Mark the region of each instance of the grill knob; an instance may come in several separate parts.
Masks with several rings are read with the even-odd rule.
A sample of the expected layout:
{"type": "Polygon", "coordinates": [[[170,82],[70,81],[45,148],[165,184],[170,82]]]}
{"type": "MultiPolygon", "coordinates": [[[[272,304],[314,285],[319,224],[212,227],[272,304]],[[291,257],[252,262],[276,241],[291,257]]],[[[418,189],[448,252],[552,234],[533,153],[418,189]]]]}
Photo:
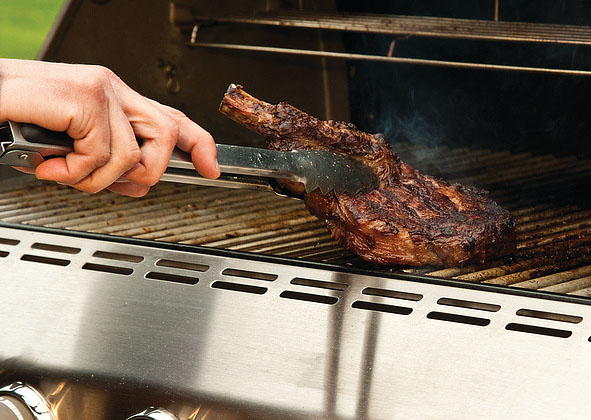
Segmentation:
{"type": "Polygon", "coordinates": [[[147,409],[128,418],[127,420],[180,420],[176,416],[161,408],[151,407],[147,409]]]}
{"type": "Polygon", "coordinates": [[[7,386],[0,388],[0,420],[56,420],[48,404],[39,392],[33,388],[20,382],[16,382],[7,386]]]}

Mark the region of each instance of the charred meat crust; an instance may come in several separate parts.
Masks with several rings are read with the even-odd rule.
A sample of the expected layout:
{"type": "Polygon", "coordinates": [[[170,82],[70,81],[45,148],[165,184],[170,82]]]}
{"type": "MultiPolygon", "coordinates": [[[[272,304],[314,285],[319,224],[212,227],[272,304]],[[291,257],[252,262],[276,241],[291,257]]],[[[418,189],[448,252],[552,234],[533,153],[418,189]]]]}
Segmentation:
{"type": "Polygon", "coordinates": [[[348,155],[371,167],[381,181],[379,187],[372,191],[351,196],[344,194],[337,197],[334,193],[323,195],[317,190],[304,195],[304,201],[311,213],[324,220],[335,238],[366,260],[376,264],[420,266],[424,265],[453,266],[469,263],[479,263],[513,253],[517,247],[513,218],[479,189],[446,182],[420,173],[401,161],[382,135],[373,135],[359,131],[353,124],[331,121],[321,121],[286,103],[274,105],[259,100],[244,92],[241,86],[231,84],[220,106],[221,112],[240,124],[264,136],[271,149],[280,150],[306,149],[327,150],[348,155]]]}
{"type": "Polygon", "coordinates": [[[386,139],[381,135],[372,135],[357,130],[353,124],[334,121],[321,121],[284,102],[274,105],[258,100],[247,93],[238,85],[230,85],[220,105],[220,112],[247,128],[265,137],[268,142],[268,147],[275,150],[287,151],[296,149],[315,150],[328,150],[349,156],[372,168],[382,182],[389,183],[398,176],[398,168],[399,160],[397,154],[391,151],[386,139]]]}

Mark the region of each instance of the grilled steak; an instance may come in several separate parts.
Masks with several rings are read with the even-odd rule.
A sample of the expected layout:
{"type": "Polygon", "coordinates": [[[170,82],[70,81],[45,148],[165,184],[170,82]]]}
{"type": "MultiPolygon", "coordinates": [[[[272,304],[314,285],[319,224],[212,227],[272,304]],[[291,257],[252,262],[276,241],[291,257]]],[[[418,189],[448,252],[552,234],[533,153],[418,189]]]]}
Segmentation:
{"type": "Polygon", "coordinates": [[[347,155],[371,167],[380,179],[378,189],[351,196],[345,193],[337,196],[333,193],[323,194],[318,190],[306,194],[296,185],[287,185],[295,194],[303,194],[306,206],[311,213],[324,220],[335,238],[366,260],[375,264],[420,266],[425,265],[452,266],[475,262],[479,263],[515,252],[516,240],[513,218],[479,189],[446,182],[420,173],[399,159],[397,154],[393,152],[383,135],[373,135],[359,131],[350,123],[319,120],[286,103],[274,105],[259,100],[244,92],[241,86],[230,85],[221,103],[220,111],[238,123],[262,135],[267,139],[269,148],[284,151],[299,149],[327,150],[347,155]]]}

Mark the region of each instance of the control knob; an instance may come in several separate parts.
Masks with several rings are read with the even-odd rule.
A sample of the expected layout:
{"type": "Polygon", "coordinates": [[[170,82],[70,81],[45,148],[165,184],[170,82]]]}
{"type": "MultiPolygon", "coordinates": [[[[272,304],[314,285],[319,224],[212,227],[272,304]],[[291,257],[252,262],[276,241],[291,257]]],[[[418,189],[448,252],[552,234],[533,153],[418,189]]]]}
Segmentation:
{"type": "Polygon", "coordinates": [[[127,420],[180,420],[176,416],[161,408],[151,407],[147,409],[128,418],[127,420]]]}
{"type": "Polygon", "coordinates": [[[31,387],[20,382],[15,382],[0,389],[0,420],[56,420],[48,403],[38,391],[31,387]]]}

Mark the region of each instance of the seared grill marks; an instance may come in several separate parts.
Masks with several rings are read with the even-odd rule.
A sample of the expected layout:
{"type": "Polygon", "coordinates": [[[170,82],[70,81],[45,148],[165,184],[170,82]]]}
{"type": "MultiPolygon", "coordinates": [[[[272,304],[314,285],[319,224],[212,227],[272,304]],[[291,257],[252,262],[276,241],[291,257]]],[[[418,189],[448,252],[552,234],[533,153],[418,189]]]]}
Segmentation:
{"type": "Polygon", "coordinates": [[[277,150],[310,149],[329,150],[346,154],[371,167],[380,180],[380,187],[367,193],[360,193],[355,196],[330,194],[324,195],[317,190],[304,196],[306,205],[311,212],[326,222],[336,239],[369,262],[390,265],[436,265],[453,266],[473,262],[482,262],[512,253],[515,249],[514,223],[509,213],[490,200],[483,191],[457,184],[451,185],[441,180],[420,174],[409,165],[401,162],[391,149],[383,136],[363,133],[350,124],[331,121],[321,121],[285,103],[274,105],[261,101],[244,92],[239,86],[231,85],[221,104],[221,112],[250,129],[264,136],[269,142],[269,147],[277,150]]]}

